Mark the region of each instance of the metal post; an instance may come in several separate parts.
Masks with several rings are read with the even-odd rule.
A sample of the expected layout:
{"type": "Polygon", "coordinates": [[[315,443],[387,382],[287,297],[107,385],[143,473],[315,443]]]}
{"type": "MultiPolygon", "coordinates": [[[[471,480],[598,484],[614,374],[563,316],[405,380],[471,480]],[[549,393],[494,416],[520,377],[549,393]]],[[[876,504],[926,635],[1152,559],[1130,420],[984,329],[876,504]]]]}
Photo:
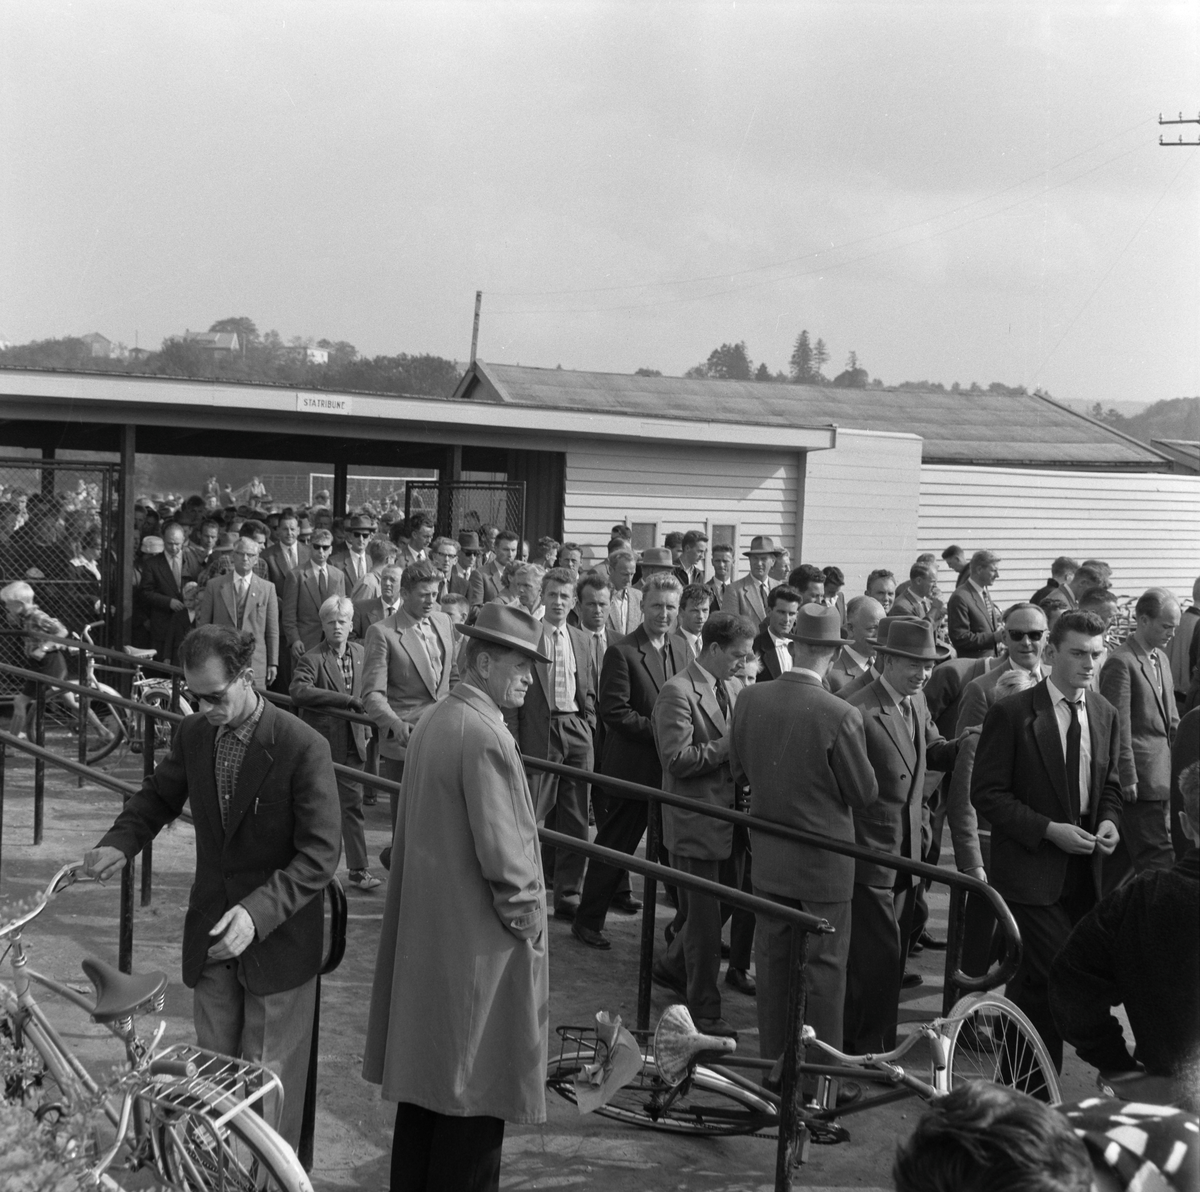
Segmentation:
{"type": "Polygon", "coordinates": [[[306,1173],[312,1173],[314,1148],[321,1001],[321,978],[319,974],[316,978],[315,1000],[309,1060],[305,1089],[300,1136],[297,1151],[297,1156],[306,1173]]]}
{"type": "MultiPolygon", "coordinates": [[[[143,713],[143,778],[148,779],[153,773],[155,766],[155,752],[157,721],[148,711],[143,713]]],[[[140,900],[143,907],[151,905],[152,892],[153,841],[144,846],[141,856],[141,879],[140,900]]]]}
{"type": "MultiPolygon", "coordinates": [[[[35,756],[34,772],[34,845],[42,844],[44,829],[45,760],[35,756]]],[[[34,741],[41,748],[45,748],[45,685],[39,682],[35,703],[34,741]]]]}
{"type": "Polygon", "coordinates": [[[334,517],[344,517],[348,511],[348,464],[344,461],[334,463],[334,475],[333,490],[331,495],[332,503],[331,511],[334,517]]]}
{"type": "MultiPolygon", "coordinates": [[[[87,764],[87,718],[89,702],[86,696],[79,696],[77,700],[77,760],[82,764],[87,764]]],[[[81,649],[76,653],[77,663],[77,676],[76,680],[80,686],[86,686],[86,661],[85,652],[81,649]]],[[[84,778],[81,773],[77,778],[77,786],[81,789],[84,785],[84,778]]]]}
{"type": "MultiPolygon", "coordinates": [[[[637,1026],[639,1030],[649,1030],[650,1022],[657,886],[656,880],[648,875],[644,877],[642,927],[639,964],[637,1026]]],[[[657,858],[659,839],[658,827],[660,820],[657,814],[658,802],[650,798],[647,803],[646,858],[652,862],[657,858]]]]}
{"type": "Polygon", "coordinates": [[[805,931],[792,926],[787,1021],[784,1050],[775,1183],[775,1192],[789,1192],[792,1186],[792,1170],[804,1161],[808,1138],[808,1133],[802,1117],[803,1097],[801,1070],[804,1054],[802,1034],[806,1009],[807,986],[805,968],[807,960],[808,937],[805,931]]]}
{"type": "Polygon", "coordinates": [[[948,1015],[953,1005],[959,996],[959,988],[952,979],[952,975],[961,968],[963,948],[965,940],[965,906],[967,894],[961,887],[951,886],[949,891],[950,897],[948,926],[943,988],[943,1016],[948,1015]]]}
{"type": "Polygon", "coordinates": [[[3,849],[4,803],[5,791],[6,763],[7,755],[5,742],[0,741],[0,863],[2,863],[3,849]]]}
{"type": "Polygon", "coordinates": [[[121,870],[121,880],[119,922],[119,945],[118,966],[121,971],[127,974],[132,972],[133,930],[134,926],[134,873],[136,858],[132,858],[121,870]]]}
{"type": "MultiPolygon", "coordinates": [[[[181,676],[174,672],[171,676],[171,695],[170,710],[176,714],[180,714],[181,688],[181,676]]],[[[173,722],[171,725],[172,745],[178,732],[181,722],[173,722]]]]}

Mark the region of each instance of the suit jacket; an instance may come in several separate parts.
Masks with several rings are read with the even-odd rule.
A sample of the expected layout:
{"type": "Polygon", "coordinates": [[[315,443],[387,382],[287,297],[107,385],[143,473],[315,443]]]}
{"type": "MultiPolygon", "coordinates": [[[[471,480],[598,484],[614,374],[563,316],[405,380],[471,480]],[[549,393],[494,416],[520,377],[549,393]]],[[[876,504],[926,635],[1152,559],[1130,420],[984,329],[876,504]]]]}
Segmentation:
{"type": "MultiPolygon", "coordinates": [[[[721,611],[745,617],[757,625],[766,617],[767,612],[758,581],[749,575],[730,584],[722,597],[721,611]]],[[[767,583],[768,592],[776,585],[768,578],[767,583]]]]}
{"type": "Polygon", "coordinates": [[[366,633],[370,626],[390,615],[381,598],[377,595],[372,599],[356,601],[354,605],[354,612],[353,633],[360,641],[365,639],[366,633]]]}
{"type": "MultiPolygon", "coordinates": [[[[690,662],[681,643],[668,635],[665,646],[673,662],[672,676],[665,674],[662,655],[651,646],[645,628],[640,625],[634,632],[610,645],[605,655],[599,682],[599,714],[606,728],[600,768],[602,774],[654,787],[660,787],[661,769],[651,718],[658,693],[669,678],[685,670],[690,662]]],[[[621,791],[612,791],[613,797],[621,797],[621,791]]]]}
{"type": "Polygon", "coordinates": [[[861,675],[869,672],[869,666],[866,671],[860,670],[857,664],[847,653],[844,647],[839,652],[826,675],[826,687],[835,694],[841,695],[843,691],[861,675]]]}
{"type": "Polygon", "coordinates": [[[895,597],[893,606],[888,615],[893,616],[906,616],[921,619],[930,619],[930,612],[927,601],[914,593],[910,589],[906,589],[903,593],[897,592],[895,597]]]}
{"type": "Polygon", "coordinates": [[[340,807],[328,744],[313,729],[267,702],[246,752],[231,805],[228,829],[223,826],[214,773],[216,729],[199,713],[184,719],[169,752],[126,805],[99,845],[116,847],[130,860],[190,803],[196,842],[196,869],[183,927],[183,980],[188,987],[196,986],[213,940],[208,931],[231,906],[240,903],[252,917],[257,932],[240,959],[247,987],[258,996],[293,989],[317,974],[322,964],[323,920],[322,893],[335,874],[341,850],[340,807]]]}
{"type": "MultiPolygon", "coordinates": [[[[723,684],[731,712],[741,684],[731,680],[716,680],[693,660],[684,671],[663,684],[652,711],[653,731],[662,769],[662,790],[694,799],[701,805],[730,809],[734,808],[735,790],[729,763],[728,721],[716,698],[715,683],[723,684]]],[[[729,857],[732,851],[733,825],[701,814],[669,806],[662,806],[664,841],[671,855],[719,861],[729,857]]]]}
{"type": "Polygon", "coordinates": [[[351,552],[347,546],[331,553],[329,564],[342,570],[345,574],[347,593],[352,592],[362,580],[372,569],[374,565],[370,557],[365,551],[356,558],[361,559],[362,573],[355,571],[351,559],[351,552]]]}
{"type": "Polygon", "coordinates": [[[306,653],[296,664],[288,692],[298,707],[300,717],[329,742],[333,760],[339,764],[347,764],[348,759],[365,760],[369,738],[369,728],[329,714],[324,709],[348,709],[353,699],[361,699],[365,652],[361,644],[352,641],[346,644],[352,660],[353,680],[351,689],[347,691],[341,663],[328,642],[323,642],[313,650],[306,653]]]}
{"type": "Polygon", "coordinates": [[[997,688],[1000,678],[1014,668],[1011,660],[1006,659],[977,677],[964,687],[955,726],[955,732],[959,735],[968,728],[982,725],[987,712],[997,699],[997,688]]]}
{"type": "Polygon", "coordinates": [[[373,570],[367,572],[363,578],[353,585],[347,575],[347,584],[350,589],[350,598],[355,604],[380,596],[380,578],[378,573],[373,570]]]}
{"type": "Polygon", "coordinates": [[[776,679],[783,673],[779,661],[774,641],[767,630],[763,630],[753,639],[753,650],[762,662],[762,668],[756,678],[756,682],[763,682],[776,679]]]}
{"type": "MultiPolygon", "coordinates": [[[[751,787],[751,814],[780,824],[850,843],[855,840],[852,810],[868,806],[878,798],[877,782],[868,757],[861,711],[826,691],[813,675],[795,669],[771,684],[754,684],[740,693],[733,710],[729,760],[734,781],[751,787]]],[[[855,860],[816,847],[792,842],[751,830],[755,888],[786,897],[819,901],[850,901],[853,892],[855,860]]]]}
{"type": "MultiPolygon", "coordinates": [[[[515,710],[516,736],[522,753],[544,759],[550,758],[551,705],[553,694],[552,664],[533,662],[535,680],[528,690],[524,703],[515,710]]],[[[590,737],[596,725],[596,706],[598,679],[593,652],[590,647],[590,636],[568,624],[567,631],[575,662],[575,698],[579,717],[584,722],[590,737]]],[[[542,641],[544,651],[553,657],[553,645],[550,632],[543,630],[542,641]]],[[[591,769],[591,761],[584,768],[591,769]]]]}
{"type": "Polygon", "coordinates": [[[671,633],[671,637],[679,643],[685,651],[689,661],[694,661],[697,656],[699,651],[694,648],[692,643],[677,624],[671,633]]]}
{"type": "Polygon", "coordinates": [[[143,563],[140,590],[143,602],[149,611],[151,637],[160,653],[169,661],[169,654],[164,652],[171,634],[175,613],[170,607],[171,600],[182,601],[182,585],[197,578],[194,560],[185,549],[181,556],[181,584],[176,584],[172,571],[164,554],[148,556],[143,563]]]}
{"type": "MultiPolygon", "coordinates": [[[[1091,750],[1090,811],[1081,823],[1080,810],[1069,803],[1064,751],[1046,679],[1035,687],[999,701],[988,711],[977,748],[971,785],[971,799],[977,811],[991,823],[992,837],[988,880],[1005,899],[1029,905],[1052,905],[1061,895],[1068,864],[1068,855],[1044,839],[1049,822],[1077,823],[1092,832],[1104,820],[1111,820],[1119,829],[1122,802],[1119,775],[1120,731],[1115,711],[1105,699],[1090,691],[1085,692],[1091,750]]],[[[1092,856],[1093,881],[1099,895],[1102,857],[1097,853],[1092,856]]]]}
{"type": "Polygon", "coordinates": [[[446,696],[458,677],[456,665],[457,645],[449,617],[435,610],[428,617],[442,646],[443,661],[440,678],[436,681],[422,637],[415,627],[417,622],[400,607],[393,616],[371,625],[366,634],[363,691],[363,701],[367,714],[381,730],[380,754],[387,758],[404,759],[408,741],[417,722],[425,711],[446,696]]]}
{"type": "Polygon", "coordinates": [[[267,581],[251,574],[241,624],[237,619],[237,603],[232,572],[210,580],[203,590],[196,620],[197,625],[216,624],[254,633],[255,640],[253,664],[257,685],[265,687],[267,682],[267,668],[278,666],[279,646],[279,620],[278,603],[274,587],[267,581]]]}
{"type": "Polygon", "coordinates": [[[476,567],[464,572],[455,563],[452,567],[447,591],[466,597],[472,609],[482,604],[487,600],[485,583],[482,571],[476,567]]]}
{"type": "Polygon", "coordinates": [[[672,573],[680,582],[685,587],[691,584],[705,584],[704,566],[695,567],[694,571],[681,565],[675,565],[672,573]]]}
{"type": "Polygon", "coordinates": [[[710,613],[720,611],[724,594],[730,585],[730,581],[721,582],[715,575],[705,581],[704,586],[711,594],[710,613]]]}
{"type": "Polygon", "coordinates": [[[973,659],[950,659],[936,665],[923,691],[932,717],[942,735],[948,737],[962,734],[957,727],[959,710],[963,693],[972,680],[986,673],[987,658],[973,659]]]}
{"type": "Polygon", "coordinates": [[[1162,692],[1155,691],[1152,662],[1128,642],[1110,652],[1101,674],[1100,693],[1116,708],[1120,729],[1121,743],[1119,773],[1122,787],[1128,789],[1136,785],[1138,801],[1166,802],[1170,796],[1170,753],[1179,722],[1169,661],[1163,651],[1157,649],[1162,692]]]}
{"type": "Polygon", "coordinates": [[[610,605],[607,623],[609,631],[610,639],[618,639],[634,632],[642,625],[642,593],[631,585],[628,589],[628,614],[625,622],[621,621],[620,615],[621,609],[615,597],[610,605]]]}
{"type": "Polygon", "coordinates": [[[989,606],[971,582],[959,584],[950,596],[947,608],[947,624],[950,642],[960,658],[973,658],[989,656],[995,653],[995,632],[998,622],[998,616],[993,605],[989,606]]]}
{"type": "Polygon", "coordinates": [[[837,697],[847,701],[876,681],[877,677],[876,673],[872,667],[868,668],[857,675],[848,683],[835,693],[837,697]]]}
{"type": "MultiPolygon", "coordinates": [[[[267,566],[268,578],[275,587],[278,597],[281,601],[285,594],[287,576],[293,569],[287,561],[282,544],[274,543],[260,556],[267,566]]],[[[311,553],[307,545],[297,542],[294,547],[297,553],[297,567],[302,568],[310,561],[311,553]]]]}
{"type": "MultiPolygon", "coordinates": [[[[324,639],[318,611],[322,602],[319,594],[317,569],[311,560],[305,567],[294,570],[287,577],[280,617],[285,638],[289,648],[299,641],[304,645],[306,651],[314,648],[324,639]]],[[[338,567],[330,565],[327,569],[327,598],[334,595],[348,596],[346,576],[338,567]]]]}

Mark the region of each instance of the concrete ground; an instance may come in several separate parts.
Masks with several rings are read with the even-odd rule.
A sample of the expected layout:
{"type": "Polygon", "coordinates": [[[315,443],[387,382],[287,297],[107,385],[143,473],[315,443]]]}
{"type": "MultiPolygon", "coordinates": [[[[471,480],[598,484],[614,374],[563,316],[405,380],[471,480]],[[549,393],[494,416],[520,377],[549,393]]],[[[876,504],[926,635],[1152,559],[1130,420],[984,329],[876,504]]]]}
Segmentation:
{"type": "MultiPolygon", "coordinates": [[[[696,1139],[627,1127],[595,1115],[581,1116],[575,1107],[548,1093],[546,1124],[507,1128],[501,1184],[506,1189],[602,1188],[607,1192],[681,1188],[726,1192],[773,1188],[775,1141],[767,1138],[696,1139]]],[[[323,979],[317,1131],[313,1183],[318,1190],[386,1188],[393,1111],[360,1076],[361,1051],[383,903],[383,887],[367,895],[351,889],[346,957],[337,971],[323,979]]],[[[79,788],[74,777],[51,770],[48,775],[44,843],[32,846],[32,763],[9,755],[7,765],[0,860],[0,921],[13,901],[41,889],[57,867],[92,847],[120,809],[119,796],[96,788],[79,788]]],[[[606,954],[587,949],[571,938],[568,924],[550,921],[551,1026],[589,1022],[599,1009],[617,1013],[631,1026],[636,1018],[637,948],[641,919],[613,914],[607,926],[615,947],[606,954]]],[[[152,905],[137,910],[134,939],[134,971],[162,969],[170,978],[165,1015],[168,1041],[191,1040],[191,994],[179,980],[179,943],[194,861],[192,829],[181,822],[164,831],[154,845],[152,905]]],[[[33,968],[86,987],[78,962],[86,953],[117,962],[119,891],[115,882],[105,888],[89,885],[67,890],[26,933],[33,968]]],[[[810,1161],[796,1174],[795,1187],[886,1189],[895,1144],[909,1133],[922,1105],[911,1099],[845,1120],[852,1136],[848,1144],[810,1148],[810,1161]]],[[[41,999],[68,1042],[98,1074],[124,1059],[119,1045],[78,1011],[46,995],[41,999]]],[[[924,986],[904,993],[902,1021],[930,1019],[940,1012],[942,953],[926,951],[910,963],[924,976],[924,986]]],[[[750,1056],[758,1054],[754,999],[727,990],[723,1014],[740,1032],[739,1047],[750,1056]]],[[[1093,1074],[1069,1049],[1063,1079],[1066,1100],[1091,1093],[1093,1074]]],[[[373,859],[388,840],[387,805],[367,809],[369,850],[373,859]]],[[[947,897],[933,891],[931,931],[945,937],[947,897]]],[[[140,779],[140,758],[125,757],[105,766],[133,783],[140,779]]],[[[652,1021],[674,1000],[656,985],[652,1021]]],[[[671,912],[660,904],[657,921],[664,926],[671,912]]],[[[157,1023],[146,1019],[145,1034],[157,1023]]],[[[50,746],[67,752],[65,742],[50,746]]]]}

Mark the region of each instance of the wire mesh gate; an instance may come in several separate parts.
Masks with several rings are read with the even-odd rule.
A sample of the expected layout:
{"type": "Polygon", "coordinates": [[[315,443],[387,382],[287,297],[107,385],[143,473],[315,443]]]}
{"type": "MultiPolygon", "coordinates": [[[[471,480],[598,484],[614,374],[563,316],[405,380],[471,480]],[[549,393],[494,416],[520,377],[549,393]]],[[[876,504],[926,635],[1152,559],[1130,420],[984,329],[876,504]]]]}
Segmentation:
{"type": "Polygon", "coordinates": [[[501,530],[510,530],[523,539],[525,522],[525,482],[449,481],[407,481],[405,488],[405,517],[419,511],[433,515],[438,535],[454,537],[461,531],[479,531],[483,525],[492,525],[501,530]]]}

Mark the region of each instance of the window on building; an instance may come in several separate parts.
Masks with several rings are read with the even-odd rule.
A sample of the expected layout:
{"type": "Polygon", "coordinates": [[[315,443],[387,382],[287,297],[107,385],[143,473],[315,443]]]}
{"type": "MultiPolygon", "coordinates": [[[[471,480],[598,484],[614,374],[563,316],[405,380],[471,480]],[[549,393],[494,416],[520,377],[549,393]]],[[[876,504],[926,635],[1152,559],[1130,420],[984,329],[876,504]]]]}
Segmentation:
{"type": "Polygon", "coordinates": [[[632,545],[634,549],[640,551],[658,545],[658,522],[643,522],[631,521],[630,525],[632,533],[632,545]]]}
{"type": "Polygon", "coordinates": [[[713,547],[720,545],[726,545],[732,547],[736,555],[738,544],[738,538],[739,528],[737,524],[718,524],[714,523],[709,532],[710,541],[709,546],[710,554],[713,547]]]}

